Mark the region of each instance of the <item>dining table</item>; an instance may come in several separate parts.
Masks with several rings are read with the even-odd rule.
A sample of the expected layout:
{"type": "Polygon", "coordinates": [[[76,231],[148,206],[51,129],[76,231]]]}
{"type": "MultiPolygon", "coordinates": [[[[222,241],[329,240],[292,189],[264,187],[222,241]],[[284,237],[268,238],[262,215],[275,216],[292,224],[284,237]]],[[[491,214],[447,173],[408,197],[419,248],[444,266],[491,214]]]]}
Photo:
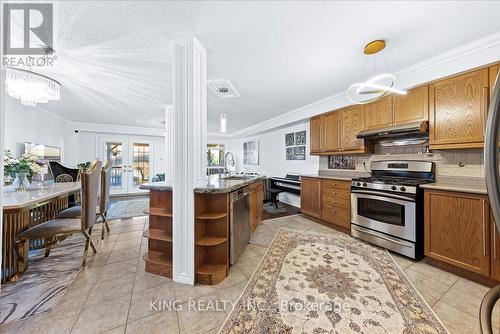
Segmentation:
{"type": "MultiPolygon", "coordinates": [[[[11,280],[15,280],[16,275],[20,267],[18,261],[15,251],[16,243],[16,236],[23,231],[29,228],[47,221],[54,219],[57,213],[67,208],[70,202],[68,198],[78,196],[81,190],[81,182],[67,182],[63,183],[59,183],[32,185],[26,190],[16,192],[12,186],[5,186],[3,192],[3,200],[2,207],[3,211],[2,228],[2,253],[1,282],[2,284],[11,280]]],[[[31,240],[29,244],[27,243],[19,251],[24,260],[23,267],[26,271],[28,267],[29,251],[44,247],[45,240],[41,239],[39,240],[31,240]]]]}

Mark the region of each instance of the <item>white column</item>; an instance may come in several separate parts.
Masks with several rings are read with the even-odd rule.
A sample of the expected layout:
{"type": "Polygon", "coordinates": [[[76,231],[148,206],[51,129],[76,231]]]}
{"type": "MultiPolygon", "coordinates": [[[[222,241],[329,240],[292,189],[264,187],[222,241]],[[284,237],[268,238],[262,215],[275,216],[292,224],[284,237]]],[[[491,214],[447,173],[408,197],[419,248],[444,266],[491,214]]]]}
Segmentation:
{"type": "Polygon", "coordinates": [[[206,131],[207,117],[206,74],[206,50],[194,36],[177,40],[174,44],[173,92],[172,147],[171,157],[172,163],[173,209],[173,279],[178,282],[188,284],[194,284],[195,272],[194,252],[195,248],[194,237],[195,232],[194,203],[193,188],[206,184],[206,131]]]}
{"type": "Polygon", "coordinates": [[[174,138],[173,137],[174,117],[173,106],[168,104],[165,108],[165,168],[165,180],[168,184],[172,184],[173,161],[172,157],[173,145],[174,138]]]}

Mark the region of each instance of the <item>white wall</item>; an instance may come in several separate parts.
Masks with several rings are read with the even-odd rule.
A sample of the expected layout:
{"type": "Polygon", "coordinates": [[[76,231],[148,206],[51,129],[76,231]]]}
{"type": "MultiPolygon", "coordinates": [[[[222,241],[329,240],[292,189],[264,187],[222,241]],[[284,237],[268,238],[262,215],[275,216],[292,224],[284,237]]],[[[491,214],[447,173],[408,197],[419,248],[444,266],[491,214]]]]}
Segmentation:
{"type": "MultiPolygon", "coordinates": [[[[256,172],[270,177],[275,176],[284,177],[287,172],[304,174],[317,173],[319,168],[319,157],[309,155],[309,121],[305,121],[267,133],[261,134],[247,138],[230,140],[228,146],[229,151],[233,152],[236,162],[237,172],[256,172]],[[306,160],[286,160],[285,134],[292,132],[302,131],[306,129],[306,160]],[[259,166],[253,166],[243,165],[243,143],[255,139],[259,140],[259,166]]],[[[299,207],[300,207],[300,197],[293,194],[283,193],[280,196],[280,201],[299,207]]]]}
{"type": "Polygon", "coordinates": [[[82,162],[90,161],[97,158],[102,159],[98,151],[99,137],[114,138],[125,141],[130,139],[134,140],[149,140],[153,141],[153,175],[165,172],[165,140],[163,136],[149,136],[130,133],[107,133],[85,130],[78,130],[76,133],[72,123],[67,133],[68,151],[70,151],[69,147],[71,146],[71,151],[66,162],[70,166],[74,166],[82,162]]]}
{"type": "Polygon", "coordinates": [[[20,104],[20,102],[7,96],[6,101],[5,124],[5,132],[4,139],[5,149],[9,149],[15,154],[22,154],[24,151],[24,142],[30,142],[58,147],[62,149],[63,163],[66,151],[65,143],[66,135],[67,121],[57,116],[38,107],[27,107],[20,104]]]}

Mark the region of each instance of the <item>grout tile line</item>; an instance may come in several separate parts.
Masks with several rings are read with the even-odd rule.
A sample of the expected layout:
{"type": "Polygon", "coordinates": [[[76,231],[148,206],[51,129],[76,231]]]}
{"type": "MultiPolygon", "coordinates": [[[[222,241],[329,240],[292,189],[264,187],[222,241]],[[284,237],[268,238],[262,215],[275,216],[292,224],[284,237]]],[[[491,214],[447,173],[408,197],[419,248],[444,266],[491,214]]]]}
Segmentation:
{"type": "MultiPolygon", "coordinates": [[[[453,287],[458,281],[460,278],[461,277],[457,277],[454,282],[442,295],[431,307],[433,308],[440,300],[441,302],[441,300],[453,287]]],[[[451,306],[450,304],[449,306],[451,306]]]]}

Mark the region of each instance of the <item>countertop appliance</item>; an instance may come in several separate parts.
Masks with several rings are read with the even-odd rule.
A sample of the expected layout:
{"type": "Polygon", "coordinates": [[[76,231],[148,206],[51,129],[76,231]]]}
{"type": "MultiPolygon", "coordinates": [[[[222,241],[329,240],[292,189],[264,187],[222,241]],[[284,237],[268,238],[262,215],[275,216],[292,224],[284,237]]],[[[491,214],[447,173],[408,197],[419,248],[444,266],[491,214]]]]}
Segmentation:
{"type": "Polygon", "coordinates": [[[230,194],[230,264],[234,264],[249,242],[250,236],[250,210],[249,187],[245,187],[235,191],[230,194]]]}
{"type": "Polygon", "coordinates": [[[351,235],[414,259],[423,258],[423,192],[418,185],[429,182],[435,182],[435,166],[433,162],[411,160],[405,161],[401,160],[393,161],[373,161],[370,167],[372,176],[352,179],[351,188],[351,235]]]}

